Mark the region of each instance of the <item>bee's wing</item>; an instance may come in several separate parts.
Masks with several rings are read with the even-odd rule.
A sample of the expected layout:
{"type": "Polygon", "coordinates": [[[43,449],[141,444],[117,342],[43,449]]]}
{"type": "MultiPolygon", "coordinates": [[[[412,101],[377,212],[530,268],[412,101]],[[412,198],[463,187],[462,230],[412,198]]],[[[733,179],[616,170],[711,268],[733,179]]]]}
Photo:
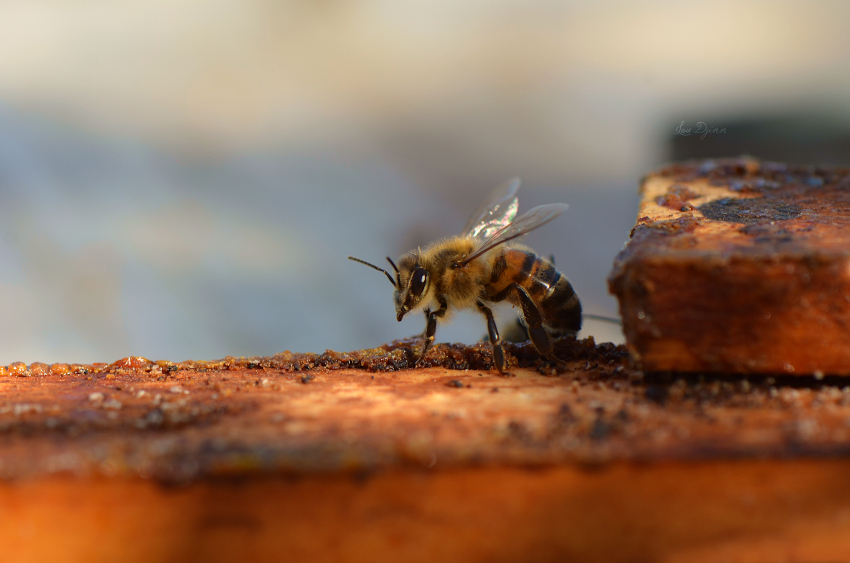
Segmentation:
{"type": "Polygon", "coordinates": [[[496,232],[465,260],[462,264],[468,263],[497,246],[519,237],[552,221],[568,209],[568,205],[563,203],[554,203],[536,207],[530,210],[506,226],[496,232]]]}
{"type": "Polygon", "coordinates": [[[513,178],[498,186],[471,216],[462,233],[478,240],[484,241],[493,236],[496,232],[510,224],[516,215],[518,204],[516,194],[520,184],[519,178],[513,178]]]}

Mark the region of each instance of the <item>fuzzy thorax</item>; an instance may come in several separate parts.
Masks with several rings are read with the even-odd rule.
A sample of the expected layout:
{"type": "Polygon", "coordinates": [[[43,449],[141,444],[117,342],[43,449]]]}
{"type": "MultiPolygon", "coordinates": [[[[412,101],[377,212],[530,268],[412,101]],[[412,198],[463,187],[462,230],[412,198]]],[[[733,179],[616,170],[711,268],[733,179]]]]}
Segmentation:
{"type": "Polygon", "coordinates": [[[440,308],[440,297],[444,296],[449,311],[474,307],[482,295],[484,285],[489,279],[492,268],[490,252],[466,264],[462,263],[480,244],[470,237],[454,237],[433,243],[424,249],[413,251],[401,257],[398,264],[399,270],[399,286],[394,296],[399,319],[409,311],[423,308],[434,311],[440,308]],[[411,291],[418,267],[427,273],[425,288],[417,298],[411,291]]]}

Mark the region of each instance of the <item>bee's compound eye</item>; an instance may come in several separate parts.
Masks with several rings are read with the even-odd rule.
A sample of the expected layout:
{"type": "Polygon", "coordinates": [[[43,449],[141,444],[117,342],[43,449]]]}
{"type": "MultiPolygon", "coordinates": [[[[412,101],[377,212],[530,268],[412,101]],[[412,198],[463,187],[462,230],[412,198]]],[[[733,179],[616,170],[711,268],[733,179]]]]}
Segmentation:
{"type": "Polygon", "coordinates": [[[424,291],[427,279],[427,272],[424,268],[418,267],[413,270],[410,285],[410,294],[419,297],[422,293],[424,291]]]}

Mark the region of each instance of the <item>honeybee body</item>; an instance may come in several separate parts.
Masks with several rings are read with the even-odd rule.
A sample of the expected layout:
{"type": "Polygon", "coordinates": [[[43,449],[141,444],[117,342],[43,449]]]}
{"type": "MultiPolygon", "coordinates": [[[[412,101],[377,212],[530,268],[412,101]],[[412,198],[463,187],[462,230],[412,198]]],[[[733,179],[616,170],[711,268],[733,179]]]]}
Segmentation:
{"type": "Polygon", "coordinates": [[[506,243],[556,218],[568,207],[564,204],[552,204],[535,208],[516,219],[518,180],[514,180],[498,188],[472,217],[462,235],[444,240],[402,256],[397,265],[388,258],[396,274],[395,279],[385,270],[356,258],[348,257],[384,273],[395,287],[394,298],[399,322],[409,311],[423,308],[426,316],[425,344],[417,362],[424,357],[433,341],[438,318],[443,319],[453,310],[475,308],[486,317],[495,365],[500,372],[504,372],[506,364],[494,318],[490,307],[492,303],[508,302],[521,309],[521,318],[534,345],[543,356],[555,361],[548,336],[574,334],[581,328],[582,315],[580,302],[567,278],[557,271],[551,262],[540,257],[524,246],[506,243]]]}

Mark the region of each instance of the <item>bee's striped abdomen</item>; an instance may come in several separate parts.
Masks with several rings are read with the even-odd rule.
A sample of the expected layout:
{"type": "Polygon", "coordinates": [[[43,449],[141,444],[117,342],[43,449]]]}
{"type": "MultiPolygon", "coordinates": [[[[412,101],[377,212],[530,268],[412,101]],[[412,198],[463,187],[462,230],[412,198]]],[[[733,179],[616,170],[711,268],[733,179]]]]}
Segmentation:
{"type": "Polygon", "coordinates": [[[581,306],[578,298],[567,278],[558,272],[551,263],[528,251],[511,248],[507,248],[497,260],[494,266],[490,282],[487,287],[488,299],[495,302],[507,299],[515,304],[516,298],[512,289],[514,282],[523,287],[538,307],[543,318],[543,327],[551,334],[567,334],[577,332],[581,327],[581,306]]]}
{"type": "Polygon", "coordinates": [[[548,294],[540,301],[539,306],[544,316],[544,326],[550,334],[566,334],[575,333],[580,330],[582,322],[582,313],[580,301],[569,281],[551,267],[557,276],[557,282],[549,289],[548,294]]]}

